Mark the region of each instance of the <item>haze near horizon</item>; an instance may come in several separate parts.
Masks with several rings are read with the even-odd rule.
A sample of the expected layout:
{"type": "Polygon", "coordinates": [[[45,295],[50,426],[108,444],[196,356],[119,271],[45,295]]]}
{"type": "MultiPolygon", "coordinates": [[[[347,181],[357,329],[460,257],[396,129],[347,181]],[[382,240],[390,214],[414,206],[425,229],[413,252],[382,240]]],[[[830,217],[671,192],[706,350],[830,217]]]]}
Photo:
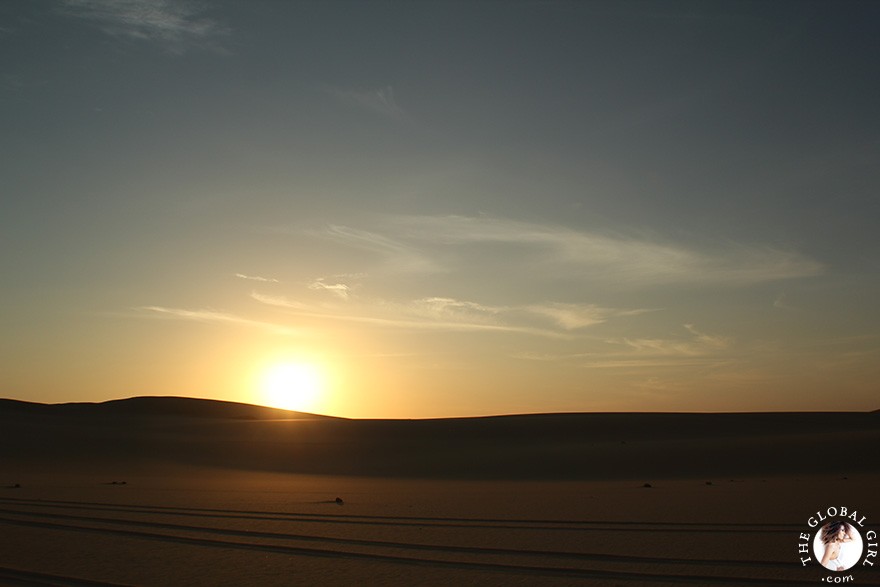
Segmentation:
{"type": "Polygon", "coordinates": [[[194,396],[348,417],[437,417],[536,412],[639,411],[874,411],[880,374],[878,197],[878,47],[873,29],[880,7],[868,2],[594,2],[348,3],[47,0],[0,5],[0,191],[0,272],[0,396],[38,402],[100,401],[142,395],[194,396]]]}

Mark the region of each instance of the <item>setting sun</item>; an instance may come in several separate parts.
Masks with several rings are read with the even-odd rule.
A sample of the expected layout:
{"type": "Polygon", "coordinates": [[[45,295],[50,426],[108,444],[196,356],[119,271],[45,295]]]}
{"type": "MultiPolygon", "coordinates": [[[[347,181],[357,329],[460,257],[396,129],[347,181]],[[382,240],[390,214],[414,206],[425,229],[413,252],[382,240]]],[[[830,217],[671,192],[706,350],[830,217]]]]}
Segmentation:
{"type": "Polygon", "coordinates": [[[269,367],[264,374],[261,383],[261,390],[266,403],[271,406],[284,409],[300,411],[314,411],[320,400],[323,383],[323,379],[318,368],[312,364],[300,363],[281,363],[269,367]]]}

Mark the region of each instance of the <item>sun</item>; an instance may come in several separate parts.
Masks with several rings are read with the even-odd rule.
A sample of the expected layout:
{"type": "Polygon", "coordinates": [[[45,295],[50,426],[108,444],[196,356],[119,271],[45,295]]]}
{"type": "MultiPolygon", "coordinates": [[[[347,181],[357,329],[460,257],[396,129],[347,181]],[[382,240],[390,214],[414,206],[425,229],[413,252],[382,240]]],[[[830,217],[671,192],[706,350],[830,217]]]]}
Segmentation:
{"type": "Polygon", "coordinates": [[[306,363],[279,363],[268,368],[264,373],[261,384],[261,390],[266,403],[270,406],[289,410],[308,412],[314,411],[319,402],[323,385],[323,380],[320,370],[314,365],[306,363]]]}

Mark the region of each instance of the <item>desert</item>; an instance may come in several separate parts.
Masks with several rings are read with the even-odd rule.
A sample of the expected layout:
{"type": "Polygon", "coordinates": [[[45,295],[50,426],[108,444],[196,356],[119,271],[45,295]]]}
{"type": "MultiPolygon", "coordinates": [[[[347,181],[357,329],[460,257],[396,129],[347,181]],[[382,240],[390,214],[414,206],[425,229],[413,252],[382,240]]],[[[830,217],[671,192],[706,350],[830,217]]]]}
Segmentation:
{"type": "MultiPolygon", "coordinates": [[[[821,567],[799,562],[798,537],[816,511],[844,506],[864,517],[862,533],[872,526],[880,473],[868,452],[880,439],[876,413],[659,414],[552,414],[433,420],[345,420],[226,402],[179,398],[135,398],[98,404],[48,405],[2,401],[1,581],[13,585],[348,585],[631,585],[650,584],[785,585],[812,584],[823,578],[821,567]]],[[[880,576],[868,565],[851,570],[861,584],[880,584],[880,576]]]]}

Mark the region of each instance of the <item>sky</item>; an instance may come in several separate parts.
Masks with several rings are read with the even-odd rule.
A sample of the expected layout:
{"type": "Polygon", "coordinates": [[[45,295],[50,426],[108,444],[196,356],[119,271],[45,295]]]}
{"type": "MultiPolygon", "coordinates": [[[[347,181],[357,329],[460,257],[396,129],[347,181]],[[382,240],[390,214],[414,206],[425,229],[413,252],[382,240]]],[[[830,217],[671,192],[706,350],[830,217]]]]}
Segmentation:
{"type": "Polygon", "coordinates": [[[141,395],[176,395],[265,404],[345,417],[416,418],[540,412],[873,410],[880,407],[880,193],[878,2],[635,2],[329,2],[145,0],[40,0],[0,5],[0,396],[39,402],[102,401],[141,395]]]}

